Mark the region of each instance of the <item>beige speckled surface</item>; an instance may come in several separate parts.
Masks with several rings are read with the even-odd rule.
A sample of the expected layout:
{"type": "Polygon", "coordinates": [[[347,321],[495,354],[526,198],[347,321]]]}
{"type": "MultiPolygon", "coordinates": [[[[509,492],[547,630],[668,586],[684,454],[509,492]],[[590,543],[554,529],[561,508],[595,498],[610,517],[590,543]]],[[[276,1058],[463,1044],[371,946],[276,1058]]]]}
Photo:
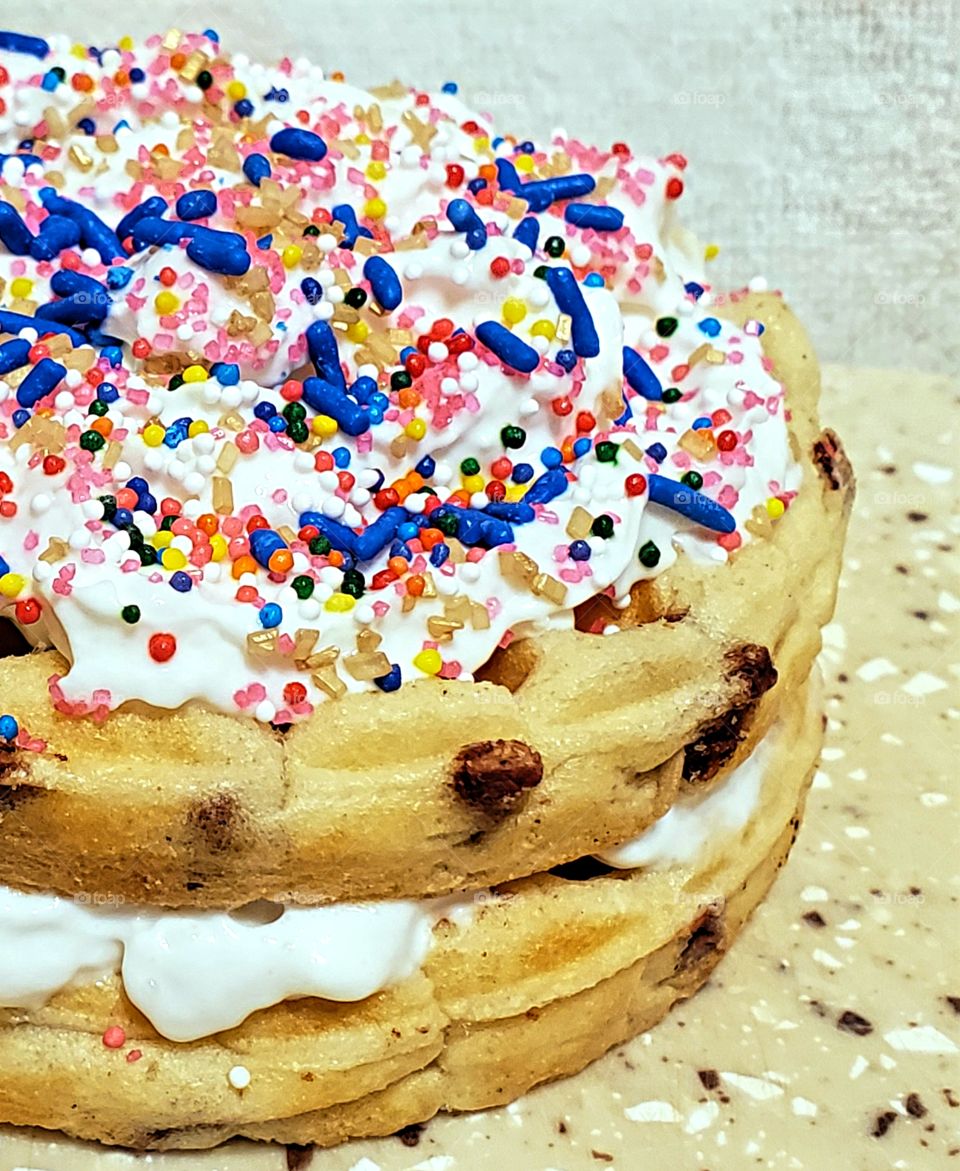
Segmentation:
{"type": "Polygon", "coordinates": [[[610,1054],[577,1078],[540,1089],[506,1110],[432,1122],[409,1147],[396,1138],[355,1143],[315,1154],[239,1144],[208,1154],[132,1156],[0,1129],[0,1171],[284,1171],[473,1171],[493,1165],[505,1171],[659,1171],[690,1168],[729,1171],[758,1167],[801,1171],[960,1168],[960,800],[957,787],[960,578],[957,554],[957,392],[943,379],[905,373],[828,368],[822,416],[841,433],[858,473],[859,488],[836,619],[826,632],[823,656],[829,724],[823,758],[792,859],[771,894],[706,988],[652,1031],[610,1054]]]}

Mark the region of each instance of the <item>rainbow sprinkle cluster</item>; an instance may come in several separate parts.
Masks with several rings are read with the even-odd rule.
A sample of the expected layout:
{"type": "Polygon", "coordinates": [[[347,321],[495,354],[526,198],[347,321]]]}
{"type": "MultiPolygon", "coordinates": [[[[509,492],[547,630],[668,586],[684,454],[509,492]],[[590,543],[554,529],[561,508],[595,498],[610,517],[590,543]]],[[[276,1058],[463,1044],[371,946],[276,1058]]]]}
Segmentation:
{"type": "Polygon", "coordinates": [[[673,222],[686,159],[638,160],[622,142],[602,151],[558,134],[547,147],[494,133],[488,119],[465,108],[451,83],[435,95],[394,85],[367,94],[300,62],[267,67],[223,55],[216,34],[172,31],[136,46],[127,38],[105,49],[0,32],[0,607],[35,644],[57,646],[72,666],[49,684],[58,710],[100,718],[131,698],[168,708],[193,700],[285,725],[349,690],[394,690],[411,678],[469,679],[498,646],[552,624],[572,624],[576,607],[601,591],[623,600],[632,584],[687,557],[720,562],[788,509],[799,482],[784,423],[783,394],[761,350],[759,321],[738,330],[710,311],[715,298],[702,273],[703,256],[673,222]]]}

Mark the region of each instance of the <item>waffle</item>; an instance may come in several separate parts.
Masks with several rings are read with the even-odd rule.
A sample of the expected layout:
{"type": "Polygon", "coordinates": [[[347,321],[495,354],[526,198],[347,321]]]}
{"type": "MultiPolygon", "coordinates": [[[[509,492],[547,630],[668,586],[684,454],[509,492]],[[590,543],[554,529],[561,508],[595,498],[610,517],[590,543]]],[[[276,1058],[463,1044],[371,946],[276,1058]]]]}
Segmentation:
{"type": "MultiPolygon", "coordinates": [[[[233,906],[293,892],[303,902],[436,895],[520,878],[636,835],[664,812],[684,785],[711,783],[721,765],[741,759],[771,723],[782,693],[805,679],[819,647],[819,628],[831,615],[853,480],[838,440],[817,424],[818,369],[803,328],[778,296],[754,294],[730,301],[722,311],[739,322],[754,317],[765,324],[764,347],[778,377],[790,388],[791,432],[805,475],[799,496],[770,534],[749,543],[725,566],[703,569],[683,559],[659,577],[636,585],[627,609],[602,615],[623,628],[615,638],[572,629],[525,639],[494,655],[478,685],[423,679],[392,695],[350,694],[284,734],[194,706],[175,712],[119,711],[101,726],[62,716],[47,703],[46,679],[63,666],[53,651],[0,659],[0,706],[28,715],[31,731],[48,744],[44,752],[5,752],[0,790],[0,883],[177,906],[233,906]],[[529,788],[507,781],[507,802],[465,799],[455,786],[457,769],[501,740],[519,745],[518,773],[534,763],[536,783],[529,788]]],[[[580,625],[595,625],[606,601],[586,605],[580,625]]]]}
{"type": "Polygon", "coordinates": [[[539,1082],[573,1073],[614,1045],[657,1022],[676,1001],[692,994],[708,977],[776,876],[795,838],[821,738],[822,718],[803,687],[786,705],[767,763],[759,808],[744,829],[698,863],[660,870],[610,872],[579,882],[544,873],[503,885],[479,902],[468,926],[442,921],[422,974],[358,1004],[339,1005],[317,1000],[294,1001],[257,1013],[238,1028],[194,1044],[174,1044],[161,1038],[125,998],[117,978],[65,991],[37,1011],[0,1011],[0,1115],[6,1121],[63,1130],[71,1135],[142,1148],[210,1147],[234,1135],[285,1142],[330,1145],[352,1136],[383,1135],[444,1110],[473,1110],[509,1101],[539,1082]],[[106,1024],[123,1026],[128,1038],[123,1052],[105,1049],[100,1036],[106,1024]],[[229,1070],[239,1064],[251,1072],[250,1087],[238,1093],[228,1082],[229,1070]],[[133,1049],[143,1055],[131,1064],[124,1056],[133,1049]]]}

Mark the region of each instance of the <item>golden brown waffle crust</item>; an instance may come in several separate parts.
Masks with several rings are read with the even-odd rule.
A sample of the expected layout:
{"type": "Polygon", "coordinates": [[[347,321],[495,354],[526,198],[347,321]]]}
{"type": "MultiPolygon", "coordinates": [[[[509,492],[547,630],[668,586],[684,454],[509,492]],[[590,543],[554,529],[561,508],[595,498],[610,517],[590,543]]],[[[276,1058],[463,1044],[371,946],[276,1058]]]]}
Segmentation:
{"type": "Polygon", "coordinates": [[[445,1110],[473,1110],[509,1101],[537,1083],[575,1072],[613,1045],[649,1027],[702,984],[772,883],[796,835],[822,732],[820,711],[802,686],[779,714],[779,728],[766,761],[759,808],[726,847],[695,863],[646,872],[617,872],[578,883],[543,874],[508,884],[478,905],[471,923],[440,923],[422,974],[358,1004],[338,1004],[312,999],[290,1002],[256,1014],[234,1030],[187,1045],[163,1040],[125,998],[118,978],[67,990],[37,1011],[0,1010],[0,1121],[64,1130],[75,1136],[143,1148],[207,1148],[236,1135],[292,1143],[333,1144],[352,1136],[386,1134],[445,1110]],[[105,1048],[101,1034],[109,1025],[121,1025],[128,1037],[122,1051],[105,1048]],[[227,1076],[235,1064],[250,1070],[250,1087],[239,1093],[227,1076]]]}
{"type": "Polygon", "coordinates": [[[763,346],[787,392],[791,441],[804,475],[799,494],[781,520],[719,567],[699,568],[684,557],[658,578],[634,587],[631,606],[615,615],[622,631],[613,637],[564,630],[521,641],[494,657],[479,684],[421,680],[394,692],[344,696],[284,734],[253,722],[192,707],[173,712],[121,710],[99,725],[62,716],[51,707],[46,680],[65,665],[53,651],[0,660],[0,704],[48,746],[42,753],[6,750],[0,762],[0,883],[172,906],[233,907],[258,898],[294,898],[302,903],[428,896],[487,886],[535,873],[634,837],[665,812],[685,785],[714,783],[745,756],[769,726],[784,694],[804,681],[820,645],[820,627],[831,615],[853,479],[836,437],[821,430],[817,415],[819,370],[805,333],[779,296],[753,294],[729,301],[720,311],[739,322],[753,317],[764,323],[763,346]]]}

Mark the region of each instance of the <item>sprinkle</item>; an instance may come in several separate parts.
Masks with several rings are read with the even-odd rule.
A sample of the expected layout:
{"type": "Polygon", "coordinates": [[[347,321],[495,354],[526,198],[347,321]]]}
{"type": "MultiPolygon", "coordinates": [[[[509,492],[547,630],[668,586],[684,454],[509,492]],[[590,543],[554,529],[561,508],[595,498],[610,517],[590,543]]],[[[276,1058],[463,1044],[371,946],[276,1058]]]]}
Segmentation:
{"type": "Polygon", "coordinates": [[[648,477],[649,497],[651,502],[673,510],[707,528],[722,533],[732,533],[736,527],[736,521],[729,511],[707,496],[683,484],[657,474],[652,474],[648,477]]]}
{"type": "Polygon", "coordinates": [[[569,223],[581,229],[591,229],[597,231],[616,231],[623,227],[624,219],[623,213],[616,208],[591,204],[570,202],[564,209],[564,219],[569,223]]]}
{"type": "Polygon", "coordinates": [[[574,351],[581,357],[596,357],[600,351],[599,339],[591,316],[579,286],[571,270],[563,267],[547,268],[546,280],[561,311],[571,316],[572,326],[572,338],[574,351]]]}
{"type": "Polygon", "coordinates": [[[106,1048],[115,1049],[122,1048],[126,1041],[126,1034],[124,1029],[119,1026],[111,1026],[106,1029],[102,1035],[102,1043],[106,1048]]]}
{"type": "Polygon", "coordinates": [[[270,140],[270,147],[272,151],[295,159],[314,162],[322,160],[327,153],[327,145],[320,136],[308,130],[294,127],[287,127],[274,133],[270,140]]]}
{"type": "Polygon", "coordinates": [[[250,1071],[244,1066],[240,1065],[236,1065],[229,1070],[227,1077],[229,1084],[238,1091],[242,1091],[250,1086],[252,1078],[250,1071]]]}
{"type": "Polygon", "coordinates": [[[539,366],[540,356],[535,349],[498,322],[494,321],[483,321],[475,329],[478,340],[494,353],[506,365],[522,373],[530,373],[539,366]]]}

